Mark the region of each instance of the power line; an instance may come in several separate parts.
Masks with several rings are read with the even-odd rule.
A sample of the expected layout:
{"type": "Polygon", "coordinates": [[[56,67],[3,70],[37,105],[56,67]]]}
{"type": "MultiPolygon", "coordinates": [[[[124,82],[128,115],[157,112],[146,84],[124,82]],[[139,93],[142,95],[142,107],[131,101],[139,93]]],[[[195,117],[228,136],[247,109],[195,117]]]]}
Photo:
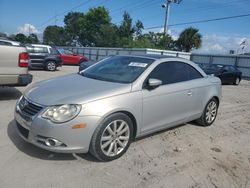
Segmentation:
{"type": "Polygon", "coordinates": [[[111,15],[114,15],[118,13],[118,11],[127,10],[125,11],[129,10],[132,10],[138,8],[136,9],[141,8],[146,6],[144,5],[148,6],[154,3],[154,2],[151,1],[157,1],[155,0],[147,0],[143,2],[144,1],[141,1],[136,3],[132,2],[134,3],[130,3],[126,5],[116,9],[110,11],[111,15]],[[129,7],[131,8],[128,8],[129,7]]]}
{"type": "MultiPolygon", "coordinates": [[[[61,15],[63,15],[80,7],[84,5],[85,5],[91,1],[92,0],[87,0],[77,5],[66,11],[62,12],[58,14],[57,13],[57,17],[61,15]]],[[[56,18],[55,17],[56,16],[51,17],[38,26],[39,27],[41,27],[52,20],[56,18]]]]}
{"type": "MultiPolygon", "coordinates": [[[[248,2],[237,2],[234,0],[235,1],[230,1],[226,3],[221,4],[223,5],[209,6],[198,6],[194,8],[188,9],[183,9],[180,7],[179,11],[180,13],[178,14],[183,15],[194,15],[199,12],[203,12],[208,11],[212,9],[213,10],[217,9],[226,8],[230,7],[235,6],[235,3],[239,4],[246,3],[250,3],[250,1],[248,0],[243,0],[248,2]]],[[[142,18],[145,20],[145,18],[148,22],[148,20],[152,20],[159,16],[162,16],[163,13],[162,12],[158,13],[154,15],[145,15],[147,16],[142,18]]]]}
{"type": "MultiPolygon", "coordinates": [[[[87,4],[88,3],[92,1],[90,0],[86,0],[88,1],[84,1],[84,2],[79,4],[76,6],[74,6],[74,7],[59,14],[57,14],[56,19],[58,20],[67,13],[79,8],[80,7],[87,4]]],[[[44,22],[40,25],[39,25],[38,29],[41,29],[45,27],[44,25],[49,22],[53,20],[55,20],[55,16],[54,16],[50,18],[44,22]]],[[[93,7],[98,6],[96,5],[100,5],[107,2],[107,1],[111,1],[109,0],[103,0],[105,1],[101,1],[100,3],[94,5],[93,7]]]]}
{"type": "MultiPolygon", "coordinates": [[[[170,24],[169,26],[173,27],[174,26],[186,25],[190,24],[203,23],[215,21],[225,20],[239,18],[246,17],[250,16],[250,12],[249,14],[238,15],[234,16],[224,17],[211,19],[201,20],[188,22],[184,22],[175,24],[170,24]]],[[[162,26],[152,26],[154,27],[150,27],[143,29],[145,30],[156,29],[164,27],[162,26]]]]}

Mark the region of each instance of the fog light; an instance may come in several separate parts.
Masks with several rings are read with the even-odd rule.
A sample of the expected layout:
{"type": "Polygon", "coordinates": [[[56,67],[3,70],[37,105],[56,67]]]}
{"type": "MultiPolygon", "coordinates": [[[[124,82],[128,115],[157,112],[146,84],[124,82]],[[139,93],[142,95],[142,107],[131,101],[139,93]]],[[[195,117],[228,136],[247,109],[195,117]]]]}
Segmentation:
{"type": "Polygon", "coordinates": [[[63,143],[55,139],[51,138],[47,138],[45,141],[45,144],[50,147],[53,146],[51,147],[55,147],[63,145],[63,143]]]}

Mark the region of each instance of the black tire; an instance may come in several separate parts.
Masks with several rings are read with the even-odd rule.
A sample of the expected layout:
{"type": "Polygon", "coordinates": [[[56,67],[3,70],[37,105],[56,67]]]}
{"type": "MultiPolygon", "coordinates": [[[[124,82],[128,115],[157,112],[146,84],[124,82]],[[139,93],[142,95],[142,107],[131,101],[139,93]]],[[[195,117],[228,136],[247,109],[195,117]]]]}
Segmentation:
{"type": "MultiPolygon", "coordinates": [[[[126,114],[120,113],[114,113],[103,120],[101,124],[97,127],[92,137],[92,139],[90,145],[90,153],[96,158],[101,161],[106,161],[104,162],[111,161],[120,157],[126,152],[133,138],[133,124],[131,120],[126,114]],[[119,148],[120,150],[120,152],[113,156],[110,156],[106,155],[101,147],[101,144],[104,142],[103,146],[104,144],[105,146],[105,141],[101,141],[101,139],[106,132],[105,132],[112,122],[114,122],[115,121],[122,121],[126,122],[126,125],[125,126],[129,128],[129,138],[124,148],[123,149],[119,148]]],[[[116,149],[118,148],[119,144],[117,144],[117,141],[115,141],[116,145],[116,149]]],[[[110,145],[108,145],[110,150],[110,148],[111,143],[110,145]]],[[[109,142],[108,140],[106,143],[109,142]]],[[[112,143],[114,142],[113,140],[112,143]]],[[[113,153],[113,148],[112,151],[113,153]]]]}
{"type": "Polygon", "coordinates": [[[55,71],[57,68],[57,66],[55,62],[53,61],[47,61],[45,65],[45,69],[48,71],[55,71]]]}
{"type": "Polygon", "coordinates": [[[239,84],[241,80],[239,77],[236,77],[235,82],[234,80],[234,85],[239,85],[239,84]]]}
{"type": "Polygon", "coordinates": [[[203,126],[208,126],[212,125],[215,120],[217,116],[219,102],[218,101],[216,98],[211,98],[213,99],[210,99],[206,105],[206,106],[201,117],[195,121],[197,122],[197,123],[203,126]],[[211,103],[215,103],[216,105],[216,110],[215,115],[212,121],[211,122],[207,120],[207,116],[206,115],[208,111],[208,107],[211,103]]]}

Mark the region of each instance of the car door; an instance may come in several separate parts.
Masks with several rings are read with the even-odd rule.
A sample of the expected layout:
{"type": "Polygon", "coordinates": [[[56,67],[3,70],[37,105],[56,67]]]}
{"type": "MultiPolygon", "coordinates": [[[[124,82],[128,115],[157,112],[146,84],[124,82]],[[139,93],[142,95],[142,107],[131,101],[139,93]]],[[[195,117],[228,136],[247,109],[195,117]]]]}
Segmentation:
{"type": "Polygon", "coordinates": [[[153,78],[158,79],[162,81],[162,85],[157,88],[151,90],[144,87],[142,92],[143,98],[143,107],[142,132],[149,132],[153,130],[174,125],[185,122],[191,115],[190,108],[192,108],[193,98],[193,92],[192,85],[189,81],[189,74],[188,70],[184,67],[185,63],[177,62],[165,62],[158,65],[149,75],[145,82],[144,86],[149,78],[153,78]]]}
{"type": "Polygon", "coordinates": [[[235,73],[232,69],[231,70],[229,66],[224,66],[222,71],[223,71],[221,75],[221,80],[222,78],[223,82],[227,83],[231,83],[234,82],[235,78],[235,73]]]}
{"type": "Polygon", "coordinates": [[[64,58],[66,64],[74,64],[78,61],[76,56],[73,55],[73,52],[72,52],[68,50],[64,50],[63,58],[64,58]]]}

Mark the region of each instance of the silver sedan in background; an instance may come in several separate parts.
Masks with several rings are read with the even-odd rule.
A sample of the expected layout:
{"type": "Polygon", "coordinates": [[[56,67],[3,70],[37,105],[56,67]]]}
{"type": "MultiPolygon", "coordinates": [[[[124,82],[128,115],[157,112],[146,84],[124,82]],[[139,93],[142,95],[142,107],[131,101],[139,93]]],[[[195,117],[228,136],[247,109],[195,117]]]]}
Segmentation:
{"type": "Polygon", "coordinates": [[[219,104],[221,97],[221,83],[220,79],[212,76],[208,76],[196,65],[191,61],[176,57],[152,55],[145,55],[143,56],[115,56],[105,59],[78,73],[55,78],[36,83],[31,86],[25,91],[23,96],[18,100],[15,111],[15,118],[18,132],[23,139],[39,147],[50,151],[66,153],[84,153],[89,152],[98,159],[102,161],[110,161],[118,158],[125,153],[133,139],[161,130],[191,121],[195,120],[204,126],[209,126],[215,121],[219,104]]]}

